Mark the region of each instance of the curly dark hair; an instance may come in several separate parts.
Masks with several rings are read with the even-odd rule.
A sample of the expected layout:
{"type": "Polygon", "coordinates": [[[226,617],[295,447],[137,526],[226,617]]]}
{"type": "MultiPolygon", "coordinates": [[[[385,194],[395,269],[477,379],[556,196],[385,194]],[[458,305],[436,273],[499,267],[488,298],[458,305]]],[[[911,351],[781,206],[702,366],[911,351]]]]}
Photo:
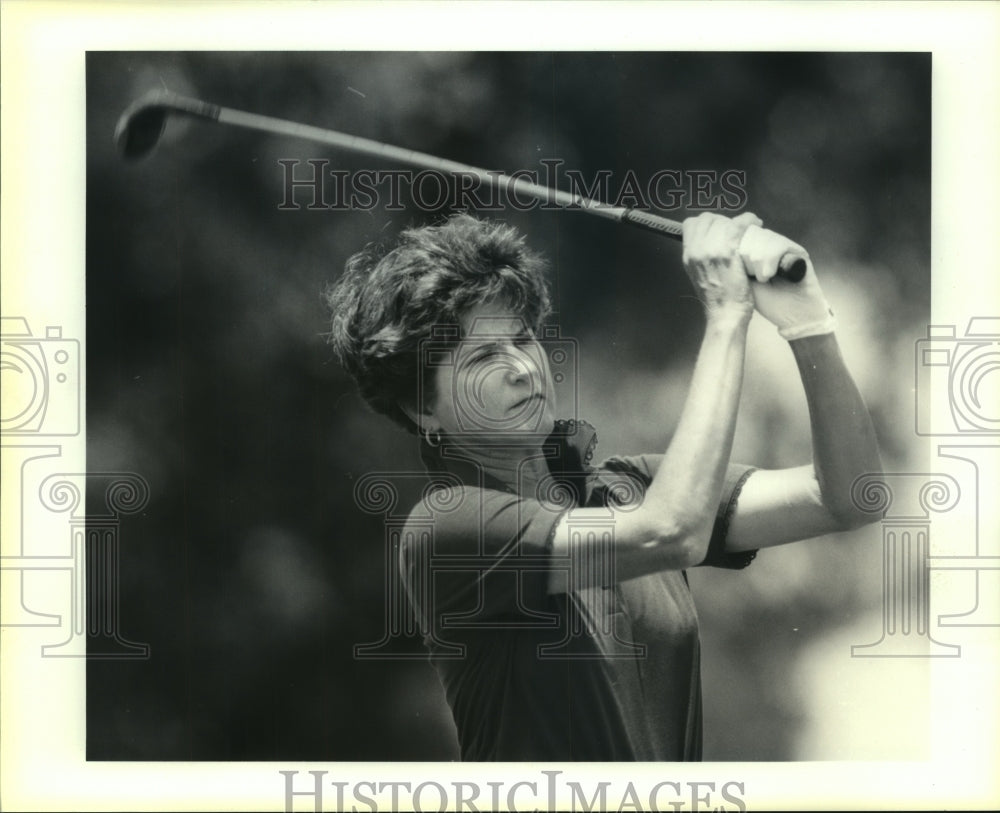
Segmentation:
{"type": "Polygon", "coordinates": [[[524,237],[510,225],[460,213],[439,224],[404,230],[392,251],[371,244],[348,259],[343,275],[323,293],[332,315],[329,340],[338,359],[355,380],[364,399],[374,411],[385,415],[412,433],[419,431],[399,405],[429,406],[427,392],[422,405],[415,404],[421,375],[420,344],[439,326],[460,326],[460,317],[473,305],[501,301],[537,332],[550,310],[550,298],[544,275],[545,260],[526,246],[524,237]]]}

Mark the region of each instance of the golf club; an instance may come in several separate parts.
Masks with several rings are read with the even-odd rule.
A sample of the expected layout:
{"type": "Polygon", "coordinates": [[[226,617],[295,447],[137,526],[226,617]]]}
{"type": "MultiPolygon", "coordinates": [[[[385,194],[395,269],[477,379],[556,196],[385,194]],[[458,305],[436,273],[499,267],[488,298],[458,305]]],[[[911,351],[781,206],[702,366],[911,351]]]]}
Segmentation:
{"type": "MultiPolygon", "coordinates": [[[[182,116],[279,135],[297,138],[394,162],[447,173],[473,175],[484,184],[569,209],[574,209],[618,222],[630,224],[681,241],[683,236],[682,223],[629,207],[615,206],[558,189],[537,184],[520,177],[510,176],[423,153],[332,130],[225,107],[162,90],[154,90],[133,103],[124,111],[117,124],[114,135],[117,146],[126,159],[136,159],[152,151],[162,134],[169,115],[182,116]]],[[[807,263],[799,254],[787,253],[780,259],[777,275],[791,282],[800,282],[807,270],[807,263]]]]}

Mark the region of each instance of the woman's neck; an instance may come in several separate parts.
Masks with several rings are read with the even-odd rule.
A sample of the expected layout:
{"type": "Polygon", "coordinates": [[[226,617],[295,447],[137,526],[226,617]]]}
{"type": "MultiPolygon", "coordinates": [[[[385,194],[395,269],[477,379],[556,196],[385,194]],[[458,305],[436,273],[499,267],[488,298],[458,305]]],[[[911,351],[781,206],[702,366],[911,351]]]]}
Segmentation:
{"type": "Polygon", "coordinates": [[[540,443],[533,445],[508,445],[489,443],[479,444],[463,442],[455,447],[457,455],[471,461],[487,475],[503,484],[508,489],[524,496],[533,496],[537,493],[539,484],[549,475],[548,462],[540,443]]]}

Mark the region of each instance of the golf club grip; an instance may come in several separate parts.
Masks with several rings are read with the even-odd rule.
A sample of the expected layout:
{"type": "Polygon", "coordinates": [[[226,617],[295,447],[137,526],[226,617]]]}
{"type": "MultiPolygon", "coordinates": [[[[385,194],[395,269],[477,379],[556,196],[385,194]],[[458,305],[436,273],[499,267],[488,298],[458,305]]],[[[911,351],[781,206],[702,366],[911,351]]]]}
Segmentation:
{"type": "MultiPolygon", "coordinates": [[[[675,240],[683,240],[683,228],[680,222],[634,209],[625,209],[620,221],[667,236],[675,240]]],[[[792,253],[782,256],[776,275],[791,282],[800,282],[807,272],[807,262],[800,256],[792,253]]]]}

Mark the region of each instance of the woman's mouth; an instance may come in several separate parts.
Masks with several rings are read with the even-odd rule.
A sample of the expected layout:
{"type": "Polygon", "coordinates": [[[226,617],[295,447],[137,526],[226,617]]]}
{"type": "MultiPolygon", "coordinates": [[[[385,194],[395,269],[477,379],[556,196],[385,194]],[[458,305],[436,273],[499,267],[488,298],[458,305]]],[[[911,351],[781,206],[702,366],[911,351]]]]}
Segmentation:
{"type": "Polygon", "coordinates": [[[524,408],[524,407],[537,402],[541,402],[545,400],[543,393],[533,393],[516,402],[509,408],[511,411],[524,408]]]}

